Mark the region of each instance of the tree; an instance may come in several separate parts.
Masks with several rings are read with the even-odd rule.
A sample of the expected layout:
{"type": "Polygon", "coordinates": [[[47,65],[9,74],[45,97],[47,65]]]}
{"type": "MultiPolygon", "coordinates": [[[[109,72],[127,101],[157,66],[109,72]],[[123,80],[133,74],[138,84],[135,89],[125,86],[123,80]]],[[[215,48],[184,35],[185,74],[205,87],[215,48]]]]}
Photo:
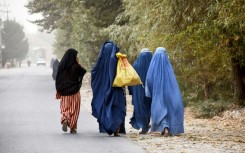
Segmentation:
{"type": "MultiPolygon", "coordinates": [[[[213,63],[206,69],[198,72],[207,72],[216,78],[218,77],[223,80],[223,84],[227,84],[228,82],[232,82],[234,99],[242,104],[245,99],[245,51],[245,42],[244,40],[245,30],[244,26],[245,22],[245,2],[242,0],[233,0],[229,1],[223,0],[218,1],[210,0],[206,0],[205,3],[201,4],[204,1],[194,1],[200,4],[196,5],[193,0],[185,1],[186,5],[175,3],[174,7],[176,8],[174,14],[180,15],[181,20],[177,20],[177,22],[173,22],[173,27],[177,27],[171,37],[172,39],[172,49],[174,45],[181,48],[183,53],[180,55],[186,58],[190,51],[196,55],[198,55],[204,51],[203,57],[197,58],[199,56],[193,56],[194,58],[199,60],[206,56],[211,58],[207,58],[208,63],[213,63]],[[211,72],[216,67],[218,73],[211,72]],[[228,79],[229,77],[230,81],[224,81],[228,79]],[[214,57],[218,55],[218,59],[214,57]],[[223,62],[219,61],[223,58],[223,62]],[[225,74],[230,71],[230,74],[225,74]]],[[[218,80],[213,80],[216,85],[220,84],[218,80]]],[[[210,82],[213,78],[206,76],[210,82]]],[[[199,68],[204,68],[202,64],[199,68]]],[[[223,88],[226,92],[227,89],[223,88]]],[[[221,85],[219,89],[222,89],[221,85]]],[[[218,92],[222,93],[221,90],[218,92]]]]}
{"type": "Polygon", "coordinates": [[[123,10],[122,5],[123,5],[122,0],[82,0],[82,3],[85,9],[90,10],[90,16],[92,16],[94,20],[94,25],[98,27],[107,27],[114,23],[116,18],[123,10]]]}
{"type": "Polygon", "coordinates": [[[229,52],[231,61],[232,73],[233,77],[234,97],[235,100],[239,101],[240,104],[244,104],[245,106],[245,1],[243,0],[234,0],[228,1],[222,0],[221,2],[216,4],[213,11],[217,14],[217,17],[214,21],[215,26],[221,31],[219,31],[220,37],[221,47],[229,52]]]}
{"type": "Polygon", "coordinates": [[[15,58],[19,61],[21,61],[24,59],[25,59],[27,52],[28,54],[29,46],[27,38],[25,38],[25,34],[23,30],[23,26],[20,25],[20,24],[13,20],[9,20],[4,22],[4,26],[2,32],[2,40],[5,46],[5,49],[3,49],[3,60],[4,64],[7,60],[11,60],[15,58]]]}
{"type": "Polygon", "coordinates": [[[128,56],[135,58],[142,47],[147,47],[153,50],[158,46],[162,46],[166,47],[171,61],[172,61],[178,79],[183,90],[184,97],[195,97],[195,99],[223,99],[230,98],[233,94],[235,99],[239,100],[243,100],[245,95],[244,87],[245,83],[244,63],[245,59],[244,45],[244,23],[245,19],[244,15],[245,7],[243,0],[233,0],[229,1],[223,0],[185,0],[166,0],[150,1],[144,0],[140,1],[134,0],[124,0],[124,7],[125,11],[118,16],[116,21],[120,23],[125,20],[130,21],[125,24],[114,24],[105,29],[105,33],[109,33],[111,37],[124,46],[128,51],[128,56]],[[232,81],[232,75],[235,77],[232,81]],[[234,93],[231,92],[234,87],[234,93]]]}
{"type": "Polygon", "coordinates": [[[43,18],[32,22],[42,27],[42,30],[46,30],[50,32],[56,29],[56,41],[54,45],[54,51],[58,56],[62,55],[67,48],[73,47],[79,51],[79,57],[81,58],[85,65],[91,67],[92,63],[96,60],[101,45],[104,41],[109,39],[109,33],[101,33],[102,29],[107,27],[113,23],[120,12],[122,12],[122,0],[68,0],[66,1],[54,0],[47,2],[43,0],[33,0],[28,2],[26,6],[31,14],[42,13],[43,18]]]}
{"type": "Polygon", "coordinates": [[[72,19],[71,13],[72,14],[73,13],[72,6],[75,5],[78,7],[80,5],[77,5],[79,1],[77,0],[68,0],[64,1],[54,0],[50,1],[42,0],[30,0],[26,6],[31,14],[40,13],[42,13],[43,18],[32,21],[30,21],[36,24],[42,28],[42,32],[43,30],[47,30],[49,32],[59,28],[62,29],[68,28],[67,27],[72,19]]]}
{"type": "Polygon", "coordinates": [[[39,6],[34,6],[34,12],[42,12],[46,17],[41,21],[44,28],[51,27],[53,23],[58,28],[67,31],[63,32],[70,35],[65,37],[66,41],[62,40],[64,36],[61,35],[56,39],[62,42],[68,42],[79,50],[79,56],[87,65],[91,65],[96,58],[100,46],[103,41],[110,39],[116,42],[119,46],[121,50],[125,50],[131,63],[136,57],[141,48],[147,47],[154,51],[156,47],[162,46],[166,48],[173,66],[185,99],[192,100],[205,100],[209,99],[218,100],[226,100],[234,98],[239,101],[244,101],[245,97],[245,45],[244,41],[245,31],[244,25],[245,19],[245,4],[244,0],[175,0],[158,0],[154,1],[144,0],[139,1],[135,0],[70,0],[63,2],[56,0],[52,0],[52,3],[58,7],[55,11],[49,8],[44,0],[33,0],[39,6]],[[60,18],[55,18],[55,12],[59,12],[60,18]],[[68,29],[63,27],[69,26],[68,29]]]}

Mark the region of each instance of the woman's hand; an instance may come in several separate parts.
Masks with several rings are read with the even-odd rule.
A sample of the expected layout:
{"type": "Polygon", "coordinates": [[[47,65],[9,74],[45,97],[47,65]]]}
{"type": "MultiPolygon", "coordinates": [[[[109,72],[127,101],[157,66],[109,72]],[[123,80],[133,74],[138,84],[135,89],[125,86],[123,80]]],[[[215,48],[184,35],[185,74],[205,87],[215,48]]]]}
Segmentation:
{"type": "Polygon", "coordinates": [[[61,95],[57,92],[56,93],[56,99],[60,99],[61,95]]]}

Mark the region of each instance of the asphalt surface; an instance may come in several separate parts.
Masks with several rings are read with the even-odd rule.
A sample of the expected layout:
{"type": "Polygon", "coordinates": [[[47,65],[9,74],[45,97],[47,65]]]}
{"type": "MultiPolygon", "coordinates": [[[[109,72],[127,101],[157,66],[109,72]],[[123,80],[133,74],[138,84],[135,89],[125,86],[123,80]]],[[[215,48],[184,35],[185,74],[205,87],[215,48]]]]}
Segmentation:
{"type": "Polygon", "coordinates": [[[98,126],[96,120],[87,112],[82,107],[81,109],[78,122],[78,133],[76,134],[65,133],[61,130],[60,117],[59,101],[55,99],[55,87],[51,75],[51,68],[42,66],[37,67],[33,66],[34,67],[29,67],[6,69],[0,69],[0,153],[140,153],[145,151],[124,136],[118,137],[109,136],[106,134],[102,134],[98,132],[98,126]]]}

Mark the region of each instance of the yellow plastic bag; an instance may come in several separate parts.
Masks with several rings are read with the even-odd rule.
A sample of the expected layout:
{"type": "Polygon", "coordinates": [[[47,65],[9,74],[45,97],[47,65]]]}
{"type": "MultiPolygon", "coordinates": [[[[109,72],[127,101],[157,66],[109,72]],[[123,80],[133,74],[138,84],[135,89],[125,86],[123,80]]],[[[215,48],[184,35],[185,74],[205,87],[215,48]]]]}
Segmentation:
{"type": "Polygon", "coordinates": [[[141,80],[134,68],[131,66],[126,57],[126,55],[119,52],[116,55],[118,59],[117,68],[116,76],[115,78],[112,86],[115,87],[131,86],[136,85],[142,84],[141,80]]]}

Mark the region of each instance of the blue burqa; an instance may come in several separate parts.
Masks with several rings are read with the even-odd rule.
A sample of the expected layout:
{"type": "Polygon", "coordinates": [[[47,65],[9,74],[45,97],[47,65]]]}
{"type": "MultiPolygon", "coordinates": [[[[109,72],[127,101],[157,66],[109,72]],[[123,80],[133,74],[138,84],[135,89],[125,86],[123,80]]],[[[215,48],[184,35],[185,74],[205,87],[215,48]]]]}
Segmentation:
{"type": "Polygon", "coordinates": [[[146,97],[152,97],[151,114],[152,120],[152,124],[151,131],[157,131],[162,132],[166,126],[169,130],[170,134],[173,135],[184,133],[184,127],[183,123],[184,119],[184,111],[181,93],[175,76],[173,68],[168,58],[165,48],[159,47],[156,51],[151,61],[147,74],[145,87],[146,97]]]}
{"type": "Polygon", "coordinates": [[[132,103],[134,107],[134,111],[130,123],[131,124],[133,128],[137,129],[137,130],[141,128],[143,132],[147,132],[149,127],[151,111],[151,98],[145,96],[145,89],[144,89],[146,77],[147,72],[151,61],[152,56],[152,52],[148,50],[150,49],[145,48],[141,50],[141,51],[133,65],[134,68],[138,74],[142,81],[143,85],[138,85],[129,87],[129,92],[132,96],[132,103]]]}
{"type": "Polygon", "coordinates": [[[101,49],[100,54],[96,63],[91,72],[91,83],[93,94],[93,98],[91,103],[92,109],[92,115],[98,120],[100,132],[106,132],[110,135],[116,131],[124,121],[126,114],[126,110],[125,103],[126,101],[124,93],[123,88],[119,87],[112,87],[113,82],[116,74],[117,60],[116,53],[120,50],[115,43],[111,41],[107,41],[102,45],[101,49]]]}

